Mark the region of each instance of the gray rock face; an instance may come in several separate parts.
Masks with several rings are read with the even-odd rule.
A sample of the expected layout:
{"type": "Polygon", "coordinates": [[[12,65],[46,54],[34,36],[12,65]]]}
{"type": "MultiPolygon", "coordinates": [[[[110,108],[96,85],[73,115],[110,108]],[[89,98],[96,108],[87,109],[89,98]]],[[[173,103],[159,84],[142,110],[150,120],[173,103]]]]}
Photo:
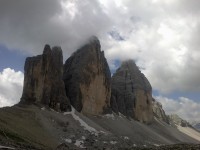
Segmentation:
{"type": "Polygon", "coordinates": [[[70,100],[71,104],[76,110],[85,114],[91,114],[95,115],[104,113],[109,107],[110,102],[111,90],[111,76],[109,68],[103,51],[102,52],[99,40],[95,37],[92,37],[88,43],[79,49],[70,57],[66,60],[64,67],[64,74],[63,78],[65,83],[66,93],[70,100]]]}
{"type": "Polygon", "coordinates": [[[123,62],[119,69],[117,69],[116,73],[113,75],[112,80],[112,87],[111,104],[112,110],[117,113],[121,113],[126,116],[129,117],[133,118],[141,122],[149,123],[151,122],[153,118],[152,103],[152,90],[151,86],[149,82],[146,78],[140,71],[132,59],[127,61],[123,62]]]}
{"type": "Polygon", "coordinates": [[[62,51],[60,47],[55,47],[51,50],[50,46],[46,44],[42,55],[40,55],[33,57],[28,57],[25,62],[24,73],[24,83],[23,92],[21,100],[21,103],[39,103],[47,105],[56,110],[66,111],[67,110],[71,110],[71,107],[68,99],[65,93],[65,88],[64,83],[62,79],[63,73],[63,60],[62,51]]]}
{"type": "Polygon", "coordinates": [[[155,117],[160,120],[163,121],[168,124],[175,127],[177,126],[188,127],[192,127],[192,125],[190,125],[190,123],[185,120],[184,120],[181,118],[176,114],[166,115],[165,112],[162,107],[162,104],[158,102],[154,99],[153,100],[153,113],[154,117],[155,117]]]}
{"type": "Polygon", "coordinates": [[[184,120],[181,118],[176,114],[173,114],[168,116],[169,122],[171,125],[176,126],[188,127],[192,127],[192,125],[190,125],[190,123],[185,120],[184,120]]]}
{"type": "Polygon", "coordinates": [[[153,100],[152,102],[153,106],[153,114],[155,118],[156,116],[156,118],[165,122],[168,124],[169,124],[168,116],[165,114],[165,112],[162,107],[162,104],[154,99],[153,100]]]}

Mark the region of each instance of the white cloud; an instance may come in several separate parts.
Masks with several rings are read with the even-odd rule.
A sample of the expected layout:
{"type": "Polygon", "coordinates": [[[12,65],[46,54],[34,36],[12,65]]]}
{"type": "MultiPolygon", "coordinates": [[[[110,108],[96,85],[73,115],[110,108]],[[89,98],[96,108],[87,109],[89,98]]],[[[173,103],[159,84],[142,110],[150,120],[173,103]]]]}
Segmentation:
{"type": "Polygon", "coordinates": [[[162,96],[156,96],[155,99],[162,103],[163,107],[163,108],[167,114],[177,114],[182,118],[186,120],[191,122],[196,121],[200,121],[200,103],[195,101],[191,99],[189,99],[185,97],[179,97],[179,98],[175,100],[176,99],[172,99],[162,96]]]}
{"type": "MultiPolygon", "coordinates": [[[[137,60],[137,64],[142,68],[144,73],[150,81],[152,85],[152,87],[162,93],[166,94],[178,91],[184,92],[187,91],[200,92],[200,81],[199,72],[200,68],[199,64],[200,56],[200,40],[199,42],[200,21],[199,16],[192,12],[197,10],[191,10],[195,5],[188,4],[185,0],[183,5],[179,0],[171,1],[153,1],[153,3],[150,1],[131,1],[127,0],[120,3],[127,11],[110,11],[110,16],[114,15],[120,17],[115,20],[115,28],[125,37],[125,41],[115,41],[117,40],[107,38],[103,44],[106,43],[106,55],[109,60],[116,59],[122,60],[131,58],[137,60]],[[183,11],[182,7],[191,7],[187,15],[183,11]],[[123,18],[123,22],[120,18],[123,18]]],[[[111,63],[115,61],[110,61],[111,63]]]]}
{"type": "Polygon", "coordinates": [[[200,67],[199,63],[200,57],[200,36],[200,26],[199,9],[200,1],[194,0],[141,0],[86,0],[82,1],[74,0],[44,0],[40,1],[30,0],[18,0],[16,3],[11,0],[1,1],[0,10],[0,18],[1,22],[0,31],[0,38],[1,44],[5,45],[9,48],[19,49],[24,52],[34,55],[41,53],[44,45],[48,43],[51,45],[60,45],[64,52],[64,60],[92,35],[96,35],[100,38],[102,46],[110,66],[114,68],[114,63],[116,59],[122,60],[131,58],[137,60],[137,64],[144,69],[143,71],[151,83],[153,88],[163,93],[169,93],[177,91],[189,91],[200,92],[200,80],[199,73],[200,67]],[[125,40],[118,41],[107,34],[113,30],[118,32],[125,40]]]}
{"type": "Polygon", "coordinates": [[[11,106],[19,102],[22,92],[23,80],[24,76],[22,72],[13,70],[14,69],[7,68],[0,72],[0,107],[9,106],[11,106]]]}

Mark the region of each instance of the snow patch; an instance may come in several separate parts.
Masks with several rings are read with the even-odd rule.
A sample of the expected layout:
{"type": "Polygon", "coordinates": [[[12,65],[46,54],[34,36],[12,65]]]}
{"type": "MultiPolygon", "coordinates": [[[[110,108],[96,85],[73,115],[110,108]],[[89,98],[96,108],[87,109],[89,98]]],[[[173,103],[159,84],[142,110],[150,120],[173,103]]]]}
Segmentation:
{"type": "Polygon", "coordinates": [[[81,139],[84,140],[86,139],[85,136],[82,136],[81,139]]]}
{"type": "Polygon", "coordinates": [[[154,146],[159,147],[161,145],[157,144],[153,144],[154,146]]]}
{"type": "Polygon", "coordinates": [[[65,112],[62,114],[67,115],[73,114],[72,113],[72,111],[68,112],[65,112]]]}
{"type": "Polygon", "coordinates": [[[72,143],[72,140],[70,139],[65,139],[65,142],[70,143],[72,143]]]}
{"type": "Polygon", "coordinates": [[[113,145],[118,143],[116,142],[118,141],[110,141],[110,144],[114,144],[113,145]]]}
{"type": "Polygon", "coordinates": [[[104,141],[102,142],[106,144],[107,142],[108,141],[104,141]]]}
{"type": "Polygon", "coordinates": [[[11,149],[9,150],[15,150],[15,148],[5,146],[1,146],[0,144],[0,149],[9,149],[7,150],[11,149]]]}
{"type": "Polygon", "coordinates": [[[97,136],[98,136],[98,131],[97,130],[90,126],[78,116],[75,114],[75,110],[72,106],[72,111],[70,112],[65,112],[62,114],[67,115],[71,114],[74,119],[78,121],[79,121],[80,125],[86,130],[97,136]]]}
{"type": "Polygon", "coordinates": [[[103,131],[100,131],[100,133],[107,135],[108,135],[108,133],[103,131]]]}
{"type": "Polygon", "coordinates": [[[51,108],[49,109],[54,112],[55,112],[55,110],[51,108]]]}
{"type": "Polygon", "coordinates": [[[81,140],[76,140],[75,144],[74,145],[80,148],[87,148],[84,146],[84,142],[81,140]]]}
{"type": "Polygon", "coordinates": [[[107,114],[102,117],[111,118],[113,120],[115,120],[115,116],[112,114],[107,114]]]}
{"type": "Polygon", "coordinates": [[[126,118],[123,114],[119,113],[119,117],[122,118],[126,118]]]}
{"type": "Polygon", "coordinates": [[[125,136],[124,137],[125,140],[129,140],[129,137],[125,136]]]}

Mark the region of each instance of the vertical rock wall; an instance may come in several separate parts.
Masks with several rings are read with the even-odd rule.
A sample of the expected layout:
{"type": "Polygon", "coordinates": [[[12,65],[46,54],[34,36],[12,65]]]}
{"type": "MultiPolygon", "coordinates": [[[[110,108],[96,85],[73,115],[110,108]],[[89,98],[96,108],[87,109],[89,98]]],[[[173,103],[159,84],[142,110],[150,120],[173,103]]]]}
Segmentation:
{"type": "Polygon", "coordinates": [[[106,112],[109,108],[111,92],[111,76],[109,68],[103,51],[102,52],[99,40],[95,37],[92,37],[88,43],[79,49],[70,57],[66,60],[64,67],[64,79],[63,77],[65,83],[66,93],[70,100],[71,104],[76,110],[85,114],[90,114],[97,115],[106,112]]]}
{"type": "Polygon", "coordinates": [[[33,57],[28,57],[25,62],[24,73],[24,84],[22,96],[21,101],[21,103],[41,103],[47,105],[56,110],[67,111],[65,110],[70,110],[71,108],[69,101],[65,93],[65,88],[64,83],[62,79],[63,73],[63,58],[62,51],[60,47],[55,47],[51,50],[50,46],[46,44],[42,55],[40,55],[33,57]]]}
{"type": "Polygon", "coordinates": [[[112,77],[112,87],[111,106],[113,111],[117,113],[121,113],[126,116],[129,117],[133,118],[141,122],[149,123],[151,122],[153,118],[152,103],[152,90],[151,86],[149,82],[146,78],[140,71],[132,59],[127,61],[124,61],[117,71],[116,72],[112,77]]]}

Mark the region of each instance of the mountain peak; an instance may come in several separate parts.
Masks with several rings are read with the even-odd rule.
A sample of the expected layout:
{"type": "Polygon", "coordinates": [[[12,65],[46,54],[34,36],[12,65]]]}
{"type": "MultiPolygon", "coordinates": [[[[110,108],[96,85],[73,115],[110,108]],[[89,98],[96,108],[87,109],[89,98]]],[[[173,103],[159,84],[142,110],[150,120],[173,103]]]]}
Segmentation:
{"type": "Polygon", "coordinates": [[[21,101],[21,103],[38,103],[46,105],[56,110],[66,111],[71,109],[70,106],[69,101],[65,93],[65,89],[63,79],[62,81],[63,65],[63,57],[61,48],[55,47],[54,47],[52,51],[49,45],[45,45],[44,50],[42,55],[27,58],[25,63],[24,78],[24,84],[22,96],[21,101]]]}
{"type": "Polygon", "coordinates": [[[121,113],[128,117],[131,117],[142,122],[146,122],[147,123],[151,122],[153,118],[152,105],[152,91],[151,86],[149,82],[146,78],[140,71],[136,65],[133,60],[128,60],[123,62],[122,62],[121,66],[117,69],[116,73],[112,76],[112,88],[111,105],[113,109],[116,113],[120,112],[121,113]]]}
{"type": "Polygon", "coordinates": [[[64,75],[63,79],[64,79],[67,96],[68,96],[72,105],[77,111],[82,112],[86,114],[90,114],[97,115],[104,113],[109,107],[111,91],[110,85],[111,75],[107,61],[101,48],[100,43],[97,37],[93,36],[90,40],[90,42],[86,44],[79,49],[75,52],[74,52],[72,56],[67,59],[64,66],[64,75]]]}

